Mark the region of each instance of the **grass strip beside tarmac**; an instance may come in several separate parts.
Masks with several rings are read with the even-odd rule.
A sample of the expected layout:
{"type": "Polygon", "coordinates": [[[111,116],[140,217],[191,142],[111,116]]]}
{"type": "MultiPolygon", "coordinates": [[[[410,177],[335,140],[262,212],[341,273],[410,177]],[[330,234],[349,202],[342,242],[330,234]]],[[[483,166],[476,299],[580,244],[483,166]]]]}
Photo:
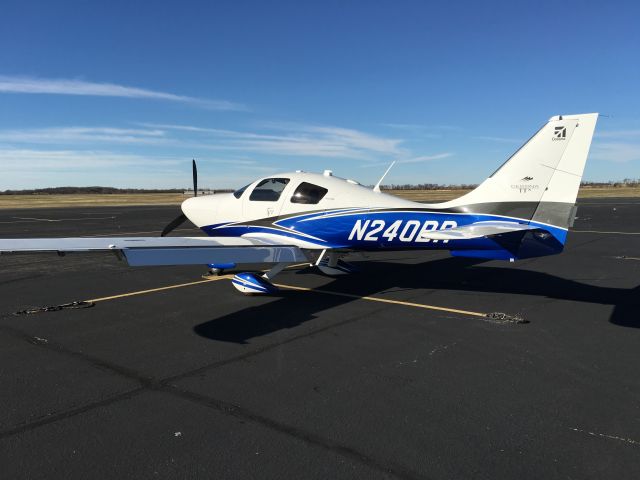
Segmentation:
{"type": "MultiPolygon", "coordinates": [[[[68,194],[36,195],[0,195],[0,209],[37,208],[90,207],[103,206],[121,206],[168,205],[178,205],[188,197],[184,194],[166,193],[139,193],[135,194],[68,194]]],[[[470,190],[456,189],[454,190],[389,190],[385,192],[413,201],[425,202],[433,202],[446,201],[462,196],[470,190]]],[[[588,187],[580,189],[578,198],[640,198],[640,187],[588,187]]]]}

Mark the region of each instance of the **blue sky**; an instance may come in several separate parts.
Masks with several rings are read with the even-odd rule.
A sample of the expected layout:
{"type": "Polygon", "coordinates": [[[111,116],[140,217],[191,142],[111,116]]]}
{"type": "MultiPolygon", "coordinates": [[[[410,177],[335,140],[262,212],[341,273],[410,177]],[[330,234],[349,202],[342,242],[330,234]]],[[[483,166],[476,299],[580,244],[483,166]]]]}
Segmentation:
{"type": "Polygon", "coordinates": [[[187,187],[190,183],[190,158],[198,159],[201,185],[218,188],[239,186],[258,176],[295,169],[318,171],[331,168],[338,175],[373,184],[392,160],[399,161],[384,183],[479,183],[552,115],[596,111],[610,116],[600,119],[584,178],[591,181],[640,177],[640,9],[636,2],[566,1],[515,2],[337,1],[308,2],[220,1],[213,2],[47,1],[4,0],[0,17],[0,189],[74,185],[99,185],[125,187],[187,187]]]}

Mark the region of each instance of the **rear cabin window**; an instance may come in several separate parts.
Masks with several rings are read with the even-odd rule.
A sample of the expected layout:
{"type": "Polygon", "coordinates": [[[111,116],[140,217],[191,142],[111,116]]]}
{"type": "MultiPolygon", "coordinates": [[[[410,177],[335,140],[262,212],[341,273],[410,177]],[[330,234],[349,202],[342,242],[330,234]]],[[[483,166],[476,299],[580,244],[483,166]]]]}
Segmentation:
{"type": "Polygon", "coordinates": [[[249,200],[252,201],[278,201],[282,192],[290,180],[287,178],[269,178],[258,183],[251,193],[249,200]]]}
{"type": "Polygon", "coordinates": [[[328,191],[327,189],[307,182],[302,182],[298,187],[291,198],[291,203],[310,204],[317,204],[325,196],[328,191]]]}

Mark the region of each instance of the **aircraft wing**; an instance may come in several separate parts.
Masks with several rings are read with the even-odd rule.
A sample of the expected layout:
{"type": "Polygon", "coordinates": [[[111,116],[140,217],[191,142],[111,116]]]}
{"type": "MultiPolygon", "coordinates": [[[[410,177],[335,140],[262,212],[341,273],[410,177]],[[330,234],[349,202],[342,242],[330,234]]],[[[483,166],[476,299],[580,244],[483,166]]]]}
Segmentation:
{"type": "Polygon", "coordinates": [[[0,239],[0,253],[19,252],[56,252],[60,254],[67,252],[80,252],[111,251],[123,257],[132,266],[205,264],[214,263],[254,263],[307,262],[308,258],[299,247],[291,245],[276,245],[266,244],[257,240],[232,237],[76,237],[74,238],[42,238],[0,239]]]}
{"type": "Polygon", "coordinates": [[[540,227],[513,222],[501,221],[489,221],[485,222],[480,222],[469,225],[442,230],[428,232],[422,237],[436,240],[461,240],[485,237],[512,232],[539,229],[540,227]]]}

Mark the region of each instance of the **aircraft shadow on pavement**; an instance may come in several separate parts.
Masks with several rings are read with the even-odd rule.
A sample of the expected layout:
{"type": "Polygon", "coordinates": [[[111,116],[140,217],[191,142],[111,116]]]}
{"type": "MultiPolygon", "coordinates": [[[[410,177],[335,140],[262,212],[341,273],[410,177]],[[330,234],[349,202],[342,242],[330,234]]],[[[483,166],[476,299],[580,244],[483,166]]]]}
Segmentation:
{"type": "MultiPolygon", "coordinates": [[[[485,260],[458,258],[446,258],[417,264],[400,264],[370,261],[359,264],[362,269],[360,273],[334,278],[321,289],[362,296],[371,296],[387,290],[440,289],[451,291],[480,292],[526,295],[584,303],[610,305],[615,306],[609,320],[612,324],[640,329],[640,316],[637,312],[640,306],[640,286],[630,289],[594,286],[544,273],[514,268],[491,267],[487,268],[479,267],[485,260]]],[[[269,334],[280,330],[293,328],[316,318],[320,312],[353,302],[356,298],[301,291],[282,290],[271,302],[250,307],[195,326],[194,330],[198,335],[215,340],[236,343],[248,343],[249,339],[269,334]]],[[[300,270],[297,274],[318,273],[315,269],[300,270]]],[[[368,308],[363,315],[371,314],[368,308]]],[[[454,309],[457,305],[448,305],[454,309]]]]}

